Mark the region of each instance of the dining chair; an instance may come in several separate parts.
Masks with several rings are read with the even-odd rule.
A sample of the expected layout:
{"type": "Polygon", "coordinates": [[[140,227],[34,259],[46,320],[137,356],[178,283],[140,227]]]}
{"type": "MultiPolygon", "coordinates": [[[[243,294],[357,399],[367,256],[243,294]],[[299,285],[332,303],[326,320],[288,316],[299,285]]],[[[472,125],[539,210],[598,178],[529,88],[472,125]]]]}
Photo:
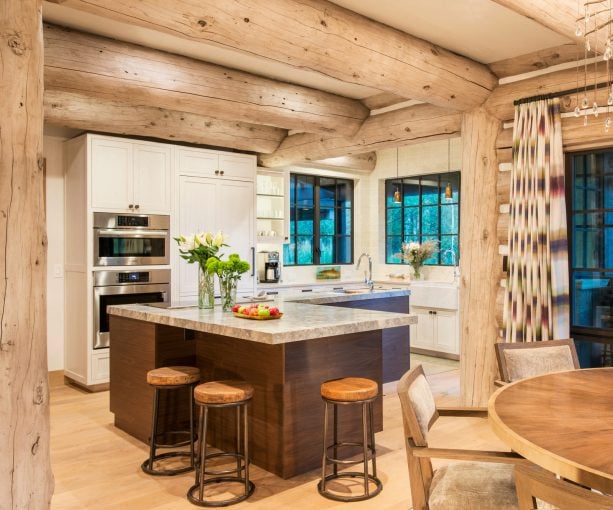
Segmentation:
{"type": "Polygon", "coordinates": [[[497,382],[498,386],[522,379],[552,372],[579,369],[580,367],[573,339],[552,340],[532,342],[496,343],[495,347],[501,382],[497,382]]]}
{"type": "Polygon", "coordinates": [[[554,508],[558,510],[613,510],[613,497],[600,494],[570,482],[558,478],[553,474],[529,462],[515,465],[515,475],[516,487],[519,505],[519,510],[530,510],[546,508],[554,508]]]}
{"type": "Polygon", "coordinates": [[[426,379],[421,365],[417,365],[403,375],[398,384],[397,390],[401,405],[412,500],[414,510],[439,510],[481,509],[514,510],[518,509],[513,474],[513,464],[524,460],[513,452],[436,448],[428,446],[428,432],[439,417],[447,416],[487,418],[487,410],[483,408],[437,408],[429,385],[426,379]],[[452,460],[462,460],[467,462],[453,463],[433,470],[431,458],[444,458],[452,460]]]}

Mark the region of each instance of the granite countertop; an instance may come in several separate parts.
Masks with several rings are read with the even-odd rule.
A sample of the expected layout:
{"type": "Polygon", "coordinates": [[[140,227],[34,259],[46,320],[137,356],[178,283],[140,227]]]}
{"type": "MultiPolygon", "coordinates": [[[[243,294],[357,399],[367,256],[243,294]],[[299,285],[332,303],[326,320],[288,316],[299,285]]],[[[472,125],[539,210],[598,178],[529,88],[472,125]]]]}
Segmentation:
{"type": "Polygon", "coordinates": [[[280,344],[323,337],[410,325],[417,322],[416,315],[337,307],[320,306],[327,303],[408,295],[410,290],[381,290],[359,294],[349,294],[329,292],[310,295],[283,298],[280,306],[284,316],[278,320],[251,320],[235,317],[231,312],[222,312],[220,306],[210,310],[202,310],[194,306],[164,309],[144,304],[116,305],[108,307],[108,313],[112,315],[237,338],[269,344],[280,344]]]}

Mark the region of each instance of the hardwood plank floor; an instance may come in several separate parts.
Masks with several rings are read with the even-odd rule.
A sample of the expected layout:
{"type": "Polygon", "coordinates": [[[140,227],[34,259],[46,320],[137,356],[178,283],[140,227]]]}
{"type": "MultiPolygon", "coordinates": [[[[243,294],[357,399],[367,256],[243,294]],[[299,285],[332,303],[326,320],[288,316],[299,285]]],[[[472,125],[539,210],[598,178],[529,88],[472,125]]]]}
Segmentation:
{"type": "MultiPolygon", "coordinates": [[[[109,411],[109,392],[90,394],[71,386],[66,386],[60,378],[52,377],[51,382],[51,448],[55,487],[52,508],[56,510],[110,509],[149,510],[191,509],[197,508],[186,500],[185,493],[193,481],[193,473],[172,477],[152,477],[143,473],[139,467],[148,454],[146,446],[113,426],[113,416],[109,411]]],[[[374,499],[351,504],[351,509],[406,510],[410,505],[410,491],[403,439],[400,407],[393,382],[384,386],[384,431],[376,435],[378,472],[384,487],[382,493],[374,499]]],[[[347,508],[347,504],[324,499],[317,492],[318,470],[285,481],[254,466],[251,475],[256,487],[255,493],[249,500],[233,507],[267,510],[285,509],[300,510],[347,508]]],[[[443,417],[431,434],[431,443],[445,447],[482,448],[504,448],[488,427],[487,421],[465,418],[452,421],[443,417]]],[[[457,405],[459,389],[459,373],[454,362],[424,357],[414,358],[423,364],[439,405],[457,405]]],[[[319,443],[312,448],[321,449],[319,443]]]]}

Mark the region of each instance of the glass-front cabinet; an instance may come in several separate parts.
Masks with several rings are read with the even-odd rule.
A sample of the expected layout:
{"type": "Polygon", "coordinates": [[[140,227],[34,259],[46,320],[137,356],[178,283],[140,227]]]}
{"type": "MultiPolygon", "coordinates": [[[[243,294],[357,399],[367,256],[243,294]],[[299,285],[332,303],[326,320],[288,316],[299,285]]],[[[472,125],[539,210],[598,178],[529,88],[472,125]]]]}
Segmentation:
{"type": "MultiPolygon", "coordinates": [[[[568,159],[567,182],[569,189],[567,194],[569,217],[569,248],[571,299],[571,334],[577,339],[585,336],[594,338],[601,337],[611,342],[613,338],[613,150],[572,154],[568,159]]],[[[603,359],[604,364],[611,364],[603,359]]]]}
{"type": "Polygon", "coordinates": [[[288,231],[287,227],[289,214],[289,205],[287,200],[288,192],[288,172],[257,168],[256,209],[257,223],[256,230],[258,243],[279,244],[287,242],[288,238],[288,231]]]}

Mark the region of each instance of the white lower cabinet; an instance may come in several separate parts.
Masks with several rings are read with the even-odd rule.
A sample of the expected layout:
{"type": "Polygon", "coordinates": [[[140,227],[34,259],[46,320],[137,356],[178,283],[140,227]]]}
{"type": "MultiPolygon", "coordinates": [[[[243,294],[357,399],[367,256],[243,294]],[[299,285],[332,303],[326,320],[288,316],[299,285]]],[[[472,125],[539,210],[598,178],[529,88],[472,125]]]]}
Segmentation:
{"type": "Polygon", "coordinates": [[[410,335],[411,349],[416,352],[441,353],[455,357],[459,355],[459,323],[458,290],[456,286],[443,287],[436,285],[418,284],[420,285],[411,285],[411,312],[417,316],[418,323],[410,326],[410,335]],[[450,308],[438,308],[444,306],[450,308]]]}
{"type": "Polygon", "coordinates": [[[110,358],[109,349],[103,349],[92,353],[91,362],[91,378],[93,384],[108,382],[110,374],[110,368],[109,364],[110,358]]]}

